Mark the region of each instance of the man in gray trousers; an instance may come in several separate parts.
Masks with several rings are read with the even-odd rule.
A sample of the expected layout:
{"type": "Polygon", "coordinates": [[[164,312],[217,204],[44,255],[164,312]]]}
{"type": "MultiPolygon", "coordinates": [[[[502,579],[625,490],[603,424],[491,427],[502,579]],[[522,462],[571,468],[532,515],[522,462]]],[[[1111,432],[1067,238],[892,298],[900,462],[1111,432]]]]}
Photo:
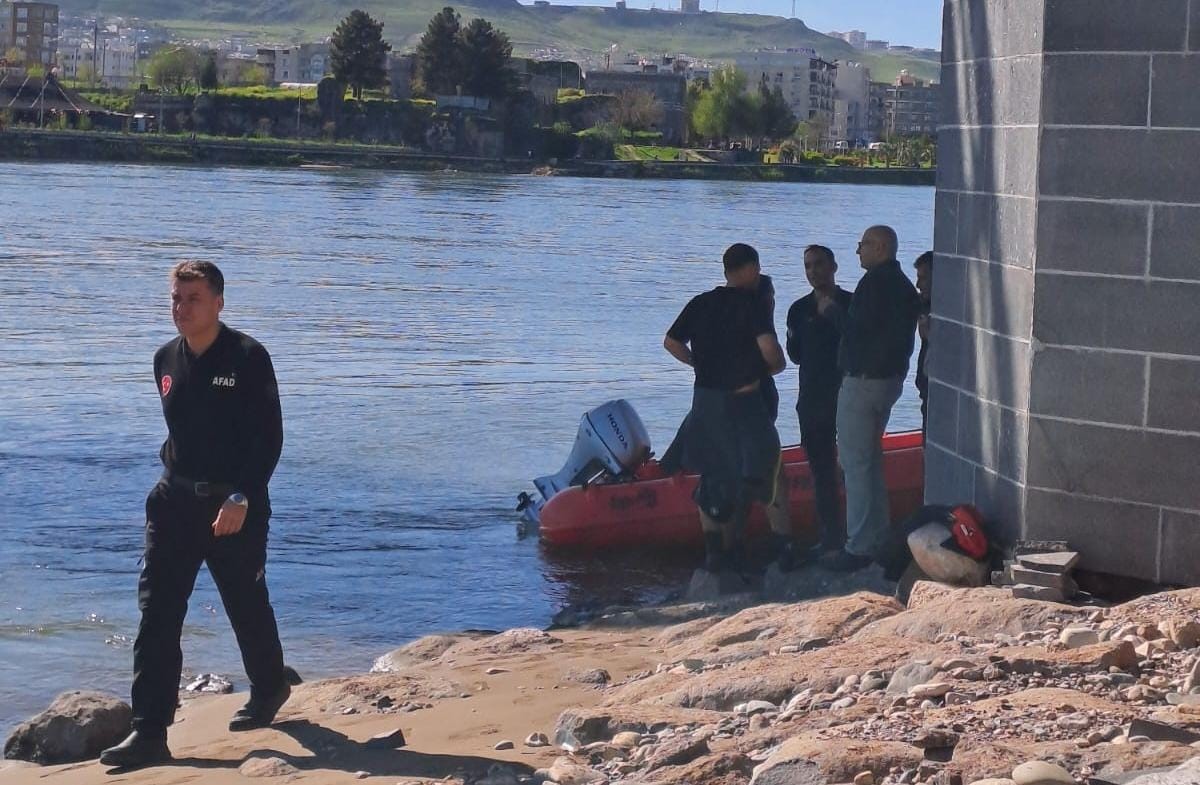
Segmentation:
{"type": "Polygon", "coordinates": [[[837,404],[837,444],[844,473],[847,502],[847,542],[843,550],[831,556],[825,565],[837,571],[850,571],[869,565],[876,556],[890,522],[888,495],[883,473],[882,439],[893,407],[900,397],[914,347],[914,334],[920,310],[920,297],[897,260],[898,244],[896,232],[888,226],[874,226],[866,230],[857,248],[864,274],[846,310],[827,296],[818,301],[818,311],[840,324],[843,333],[837,360],[844,376],[837,404]]]}

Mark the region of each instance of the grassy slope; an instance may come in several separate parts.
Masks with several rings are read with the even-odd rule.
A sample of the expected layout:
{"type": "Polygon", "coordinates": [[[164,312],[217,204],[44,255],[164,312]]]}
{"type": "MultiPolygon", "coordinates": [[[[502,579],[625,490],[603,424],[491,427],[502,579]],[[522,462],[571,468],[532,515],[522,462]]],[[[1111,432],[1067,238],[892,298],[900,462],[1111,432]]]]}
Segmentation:
{"type": "MultiPolygon", "coordinates": [[[[555,6],[539,11],[511,0],[469,0],[453,4],[465,17],[484,16],[507,32],[519,52],[556,48],[572,59],[597,58],[610,44],[617,43],[621,54],[632,50],[646,55],[662,52],[684,53],[701,58],[720,59],[760,47],[812,47],[828,59],[857,59],[872,67],[873,79],[890,80],[903,67],[924,78],[937,78],[938,62],[893,54],[878,56],[853,50],[849,45],[810,30],[798,20],[751,14],[713,14],[687,15],[658,11],[628,11],[620,14],[611,8],[555,6]]],[[[398,51],[412,47],[430,19],[448,0],[362,0],[358,2],[315,0],[172,0],[62,0],[69,11],[94,11],[99,7],[104,13],[133,15],[158,21],[190,37],[214,37],[239,31],[283,41],[315,39],[329,34],[339,19],[355,7],[361,7],[386,22],[385,33],[398,51]]]]}

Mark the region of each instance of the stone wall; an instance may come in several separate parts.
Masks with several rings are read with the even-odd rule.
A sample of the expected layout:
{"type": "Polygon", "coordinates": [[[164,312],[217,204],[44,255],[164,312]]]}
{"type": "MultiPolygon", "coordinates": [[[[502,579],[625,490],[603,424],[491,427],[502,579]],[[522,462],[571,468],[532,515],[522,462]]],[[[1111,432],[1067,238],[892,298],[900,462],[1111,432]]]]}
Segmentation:
{"type": "Polygon", "coordinates": [[[1001,525],[1004,536],[1069,540],[1083,555],[1086,568],[1168,583],[1200,583],[1200,182],[1200,0],[948,0],[945,4],[943,54],[944,114],[941,126],[935,236],[936,264],[927,496],[933,502],[972,500],[1001,525]]]}

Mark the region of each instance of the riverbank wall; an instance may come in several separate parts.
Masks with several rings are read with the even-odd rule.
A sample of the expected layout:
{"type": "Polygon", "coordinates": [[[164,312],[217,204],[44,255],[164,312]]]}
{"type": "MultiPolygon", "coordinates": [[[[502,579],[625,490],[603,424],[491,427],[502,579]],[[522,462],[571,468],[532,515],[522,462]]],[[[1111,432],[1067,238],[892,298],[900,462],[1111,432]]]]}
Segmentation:
{"type": "Polygon", "coordinates": [[[633,179],[681,179],[933,186],[936,172],[931,169],[866,169],[826,166],[707,164],[690,162],[554,161],[545,162],[522,159],[484,158],[430,154],[410,148],[379,145],[352,145],[300,143],[271,140],[192,138],[186,136],[13,129],[0,132],[0,161],[89,161],[139,163],[280,167],[323,166],[420,171],[455,171],[633,179]]]}

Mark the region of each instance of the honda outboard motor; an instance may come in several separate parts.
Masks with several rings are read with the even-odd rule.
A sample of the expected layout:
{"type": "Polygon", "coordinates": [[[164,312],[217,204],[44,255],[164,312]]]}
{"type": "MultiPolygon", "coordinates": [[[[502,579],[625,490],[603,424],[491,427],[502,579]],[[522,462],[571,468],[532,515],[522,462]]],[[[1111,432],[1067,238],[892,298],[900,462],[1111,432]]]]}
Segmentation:
{"type": "Polygon", "coordinates": [[[553,496],[568,487],[585,485],[599,480],[615,478],[636,471],[651,455],[651,446],[648,432],[633,407],[625,399],[608,402],[586,413],[581,419],[573,447],[564,467],[558,473],[536,478],[534,484],[543,499],[536,499],[527,493],[520,494],[518,508],[523,514],[523,521],[531,527],[536,527],[541,506],[553,496]]]}

